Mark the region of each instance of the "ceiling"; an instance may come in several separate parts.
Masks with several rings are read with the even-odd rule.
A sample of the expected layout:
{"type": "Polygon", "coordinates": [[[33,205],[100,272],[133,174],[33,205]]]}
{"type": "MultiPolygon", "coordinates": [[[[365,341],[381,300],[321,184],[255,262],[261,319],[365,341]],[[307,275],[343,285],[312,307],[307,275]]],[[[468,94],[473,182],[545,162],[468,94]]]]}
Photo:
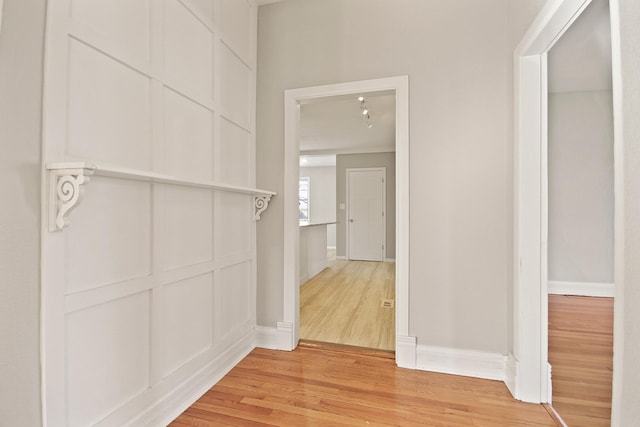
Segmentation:
{"type": "Polygon", "coordinates": [[[565,92],[599,90],[611,90],[612,83],[611,66],[611,36],[608,0],[593,0],[592,2],[548,53],[549,78],[549,92],[565,92]]]}
{"type": "MultiPolygon", "coordinates": [[[[395,151],[395,97],[393,91],[388,91],[320,98],[308,101],[300,106],[300,155],[313,155],[395,151]],[[365,97],[370,113],[372,128],[368,128],[362,113],[358,99],[361,95],[365,97]]],[[[611,90],[611,38],[608,0],[594,0],[550,51],[548,56],[549,72],[549,92],[564,92],[594,90],[611,90]]],[[[264,4],[272,2],[264,0],[264,4]]]]}
{"type": "Polygon", "coordinates": [[[337,154],[371,152],[384,152],[395,151],[395,93],[391,91],[385,91],[315,99],[300,105],[300,148],[301,154],[337,154]],[[368,128],[368,123],[362,112],[359,96],[364,96],[369,113],[372,127],[368,128]]]}

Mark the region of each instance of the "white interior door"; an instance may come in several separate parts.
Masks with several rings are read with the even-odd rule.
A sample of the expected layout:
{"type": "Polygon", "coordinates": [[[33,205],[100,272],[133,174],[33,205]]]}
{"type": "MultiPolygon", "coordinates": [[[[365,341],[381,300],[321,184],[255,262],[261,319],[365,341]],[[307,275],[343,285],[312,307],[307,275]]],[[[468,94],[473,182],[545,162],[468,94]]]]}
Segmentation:
{"type": "Polygon", "coordinates": [[[374,261],[383,261],[385,249],[385,176],[386,172],[384,168],[368,169],[347,169],[347,209],[348,259],[374,261]]]}

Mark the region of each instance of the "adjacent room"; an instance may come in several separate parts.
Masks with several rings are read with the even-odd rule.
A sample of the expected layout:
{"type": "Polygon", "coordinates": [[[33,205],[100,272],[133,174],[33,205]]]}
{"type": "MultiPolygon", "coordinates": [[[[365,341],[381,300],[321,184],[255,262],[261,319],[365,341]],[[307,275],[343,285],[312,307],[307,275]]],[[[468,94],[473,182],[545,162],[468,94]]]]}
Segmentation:
{"type": "Polygon", "coordinates": [[[393,351],[395,347],[395,136],[395,93],[371,92],[312,99],[300,105],[300,270],[300,339],[393,351]]]}

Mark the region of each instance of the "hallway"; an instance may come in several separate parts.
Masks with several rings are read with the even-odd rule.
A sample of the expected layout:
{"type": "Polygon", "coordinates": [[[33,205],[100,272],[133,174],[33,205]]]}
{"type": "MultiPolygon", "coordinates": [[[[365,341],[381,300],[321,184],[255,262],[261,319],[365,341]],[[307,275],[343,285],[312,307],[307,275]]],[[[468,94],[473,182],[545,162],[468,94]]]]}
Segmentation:
{"type": "Polygon", "coordinates": [[[395,263],[335,260],[331,262],[327,268],[300,287],[300,316],[301,322],[300,333],[301,339],[393,351],[395,350],[395,263]]]}

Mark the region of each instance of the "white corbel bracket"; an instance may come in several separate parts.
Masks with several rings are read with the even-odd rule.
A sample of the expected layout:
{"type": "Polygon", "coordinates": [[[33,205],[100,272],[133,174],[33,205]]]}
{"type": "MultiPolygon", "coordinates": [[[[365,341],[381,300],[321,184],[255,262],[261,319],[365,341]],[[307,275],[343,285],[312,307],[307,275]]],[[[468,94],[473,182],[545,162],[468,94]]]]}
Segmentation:
{"type": "Polygon", "coordinates": [[[254,220],[260,220],[262,214],[268,207],[269,202],[272,196],[270,195],[258,195],[254,197],[254,205],[255,209],[254,220]]]}
{"type": "Polygon", "coordinates": [[[79,202],[83,192],[82,185],[89,182],[89,176],[93,174],[95,168],[85,164],[80,168],[59,168],[49,169],[49,231],[54,231],[61,230],[69,224],[68,214],[79,202]]]}
{"type": "Polygon", "coordinates": [[[47,165],[49,177],[49,231],[63,230],[68,224],[67,214],[79,203],[84,189],[82,185],[89,182],[89,176],[93,175],[102,177],[132,180],[153,183],[173,185],[250,195],[254,197],[254,219],[259,220],[261,215],[267,208],[270,200],[276,193],[260,189],[236,186],[222,183],[203,181],[198,181],[183,179],[150,171],[135,170],[103,165],[98,166],[91,163],[77,162],[75,163],[53,163],[47,165]]]}

